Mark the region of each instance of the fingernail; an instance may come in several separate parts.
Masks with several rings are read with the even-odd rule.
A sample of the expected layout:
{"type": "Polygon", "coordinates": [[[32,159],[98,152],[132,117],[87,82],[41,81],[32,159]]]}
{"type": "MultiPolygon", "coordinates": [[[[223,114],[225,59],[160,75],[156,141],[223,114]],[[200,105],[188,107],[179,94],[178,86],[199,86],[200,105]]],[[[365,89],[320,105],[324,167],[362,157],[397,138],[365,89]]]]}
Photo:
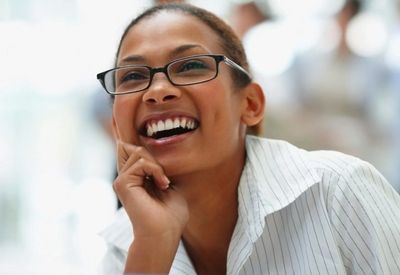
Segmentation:
{"type": "Polygon", "coordinates": [[[164,174],[163,179],[166,186],[169,186],[170,182],[170,181],[164,174]]]}

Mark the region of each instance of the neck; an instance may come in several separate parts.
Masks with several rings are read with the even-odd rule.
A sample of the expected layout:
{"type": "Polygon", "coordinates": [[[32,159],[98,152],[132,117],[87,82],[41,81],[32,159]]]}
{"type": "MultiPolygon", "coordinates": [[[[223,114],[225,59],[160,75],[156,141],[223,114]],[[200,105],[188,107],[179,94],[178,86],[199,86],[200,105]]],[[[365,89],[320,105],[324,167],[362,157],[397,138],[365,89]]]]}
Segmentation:
{"type": "Polygon", "coordinates": [[[183,234],[183,240],[187,251],[198,273],[211,274],[221,274],[226,273],[227,254],[232,234],[236,224],[238,212],[237,190],[245,160],[245,152],[243,143],[242,149],[236,151],[232,157],[227,161],[210,170],[198,172],[175,180],[177,189],[187,200],[189,208],[190,218],[183,234]]]}

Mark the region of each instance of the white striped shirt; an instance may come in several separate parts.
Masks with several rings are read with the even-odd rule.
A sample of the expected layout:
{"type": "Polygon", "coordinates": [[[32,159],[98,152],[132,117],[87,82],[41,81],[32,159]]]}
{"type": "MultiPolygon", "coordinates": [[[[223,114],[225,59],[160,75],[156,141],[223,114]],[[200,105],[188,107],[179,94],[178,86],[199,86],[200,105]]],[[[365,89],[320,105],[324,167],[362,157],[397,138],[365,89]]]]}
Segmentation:
{"type": "MultiPolygon", "coordinates": [[[[227,274],[362,274],[400,274],[400,197],[392,187],[370,164],[354,157],[331,151],[322,151],[308,152],[295,147],[287,142],[248,136],[246,140],[247,161],[241,177],[238,191],[239,213],[237,222],[228,251],[227,264],[227,274]]],[[[117,214],[116,220],[101,233],[111,247],[104,258],[102,268],[105,274],[122,274],[128,249],[133,239],[131,226],[125,211],[121,210],[117,214]]],[[[175,257],[170,274],[197,274],[181,242],[175,257]]]]}

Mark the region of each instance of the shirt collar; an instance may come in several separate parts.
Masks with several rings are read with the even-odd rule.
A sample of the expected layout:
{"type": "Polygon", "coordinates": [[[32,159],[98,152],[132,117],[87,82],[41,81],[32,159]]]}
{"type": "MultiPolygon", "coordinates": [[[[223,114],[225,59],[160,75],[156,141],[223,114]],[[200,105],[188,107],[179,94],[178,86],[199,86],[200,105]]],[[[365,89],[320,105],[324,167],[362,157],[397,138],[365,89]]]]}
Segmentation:
{"type": "Polygon", "coordinates": [[[314,184],[320,181],[321,177],[309,163],[306,152],[284,141],[265,139],[247,135],[246,144],[247,160],[241,178],[238,191],[239,197],[239,216],[246,220],[248,233],[252,242],[255,242],[264,230],[266,216],[287,206],[314,184]]]}
{"type": "MultiPolygon", "coordinates": [[[[248,237],[250,241],[254,243],[260,236],[264,229],[266,216],[287,206],[314,184],[320,181],[320,177],[313,168],[309,166],[306,152],[286,142],[277,140],[271,140],[250,136],[246,136],[246,144],[247,160],[241,177],[238,192],[239,210],[239,217],[234,234],[241,235],[241,232],[248,237]]],[[[124,209],[120,209],[117,213],[116,218],[113,223],[99,234],[110,244],[122,250],[126,253],[133,239],[132,227],[128,217],[124,209]]],[[[171,275],[184,268],[186,273],[195,275],[193,267],[181,241],[171,271],[171,275]]],[[[246,245],[248,252],[247,254],[251,253],[251,249],[246,245]]],[[[228,267],[234,263],[229,264],[229,254],[228,257],[228,267]]]]}

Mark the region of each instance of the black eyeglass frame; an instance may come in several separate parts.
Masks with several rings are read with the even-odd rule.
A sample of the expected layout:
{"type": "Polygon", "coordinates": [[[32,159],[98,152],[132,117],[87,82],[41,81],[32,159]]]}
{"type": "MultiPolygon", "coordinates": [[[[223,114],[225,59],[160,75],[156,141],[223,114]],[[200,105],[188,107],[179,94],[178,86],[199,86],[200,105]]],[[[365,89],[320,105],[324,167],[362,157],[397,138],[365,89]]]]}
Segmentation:
{"type": "Polygon", "coordinates": [[[97,78],[107,93],[114,96],[117,95],[121,95],[135,93],[143,91],[147,89],[151,86],[153,80],[153,76],[157,73],[161,72],[165,74],[170,83],[176,86],[186,86],[198,84],[210,81],[214,79],[218,76],[219,70],[219,65],[222,61],[231,67],[240,71],[246,75],[250,79],[252,79],[251,75],[245,69],[229,58],[224,55],[216,54],[202,54],[200,55],[195,55],[189,56],[182,58],[176,59],[168,63],[162,67],[155,68],[145,65],[129,65],[117,67],[105,71],[97,74],[97,78]],[[174,63],[179,62],[183,60],[190,59],[198,57],[206,57],[204,56],[214,58],[216,65],[216,71],[214,77],[209,79],[197,82],[186,84],[177,84],[172,81],[169,75],[168,70],[169,66],[174,63]],[[134,68],[136,67],[147,68],[150,72],[148,85],[146,87],[136,91],[131,91],[119,93],[112,92],[108,91],[106,86],[105,79],[106,74],[112,71],[115,71],[119,69],[130,68],[134,68]]]}

